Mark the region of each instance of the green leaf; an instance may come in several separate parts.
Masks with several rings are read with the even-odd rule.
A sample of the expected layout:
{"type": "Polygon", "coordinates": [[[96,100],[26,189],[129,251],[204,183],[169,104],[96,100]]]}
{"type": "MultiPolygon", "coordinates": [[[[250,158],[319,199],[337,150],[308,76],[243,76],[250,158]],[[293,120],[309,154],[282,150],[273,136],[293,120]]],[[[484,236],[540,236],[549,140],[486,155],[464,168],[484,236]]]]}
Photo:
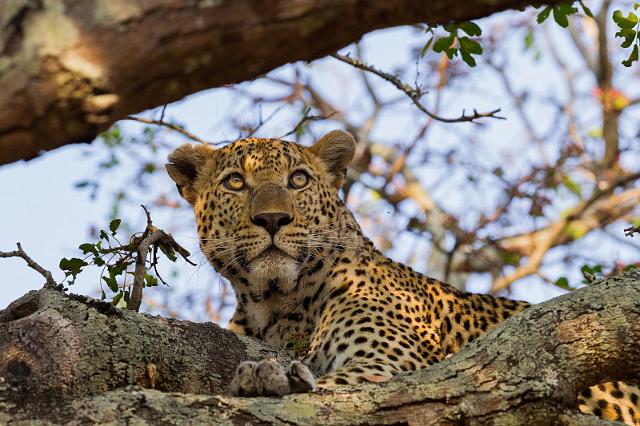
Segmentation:
{"type": "Polygon", "coordinates": [[[111,230],[112,235],[115,235],[117,230],[121,223],[121,219],[115,219],[110,222],[109,226],[110,232],[111,230]]]}
{"type": "Polygon", "coordinates": [[[149,274],[145,274],[144,279],[146,288],[147,287],[151,287],[156,286],[158,285],[158,281],[157,277],[154,276],[149,274]]]}
{"type": "Polygon", "coordinates": [[[631,67],[633,63],[638,61],[639,57],[639,51],[637,43],[633,48],[632,52],[627,60],[621,62],[626,67],[631,67]]]}
{"type": "Polygon", "coordinates": [[[613,19],[616,24],[621,28],[631,28],[635,27],[638,22],[638,18],[633,12],[629,12],[628,16],[626,18],[620,10],[616,10],[613,15],[613,19]]]}
{"type": "Polygon", "coordinates": [[[102,280],[104,280],[110,290],[114,292],[117,292],[118,290],[117,280],[113,277],[109,276],[111,277],[101,276],[102,280]]]}
{"type": "Polygon", "coordinates": [[[109,240],[109,235],[103,230],[101,230],[100,233],[100,239],[103,239],[108,242],[109,240]]]}
{"type": "Polygon", "coordinates": [[[433,48],[434,51],[439,53],[444,51],[447,49],[449,49],[452,44],[454,40],[455,36],[448,36],[446,37],[442,37],[440,38],[434,43],[433,48]]]}
{"type": "Polygon", "coordinates": [[[431,46],[434,40],[434,36],[432,35],[427,42],[423,47],[420,52],[420,56],[423,57],[429,49],[431,46]]]}
{"type": "Polygon", "coordinates": [[[557,279],[555,283],[556,286],[566,290],[571,290],[572,288],[569,284],[568,279],[565,277],[561,277],[557,279]]]}
{"type": "Polygon", "coordinates": [[[539,24],[543,23],[549,16],[553,8],[551,7],[553,6],[547,6],[538,14],[536,19],[538,23],[539,24]]]}
{"type": "Polygon", "coordinates": [[[121,275],[127,268],[132,262],[117,262],[115,263],[107,266],[107,269],[111,278],[121,275]]]}
{"type": "Polygon", "coordinates": [[[562,14],[566,15],[570,15],[574,14],[578,12],[577,8],[573,6],[573,0],[569,0],[569,1],[562,3],[558,4],[555,8],[559,10],[562,14]]]}
{"type": "Polygon", "coordinates": [[[622,42],[621,47],[626,48],[630,47],[635,40],[637,35],[636,31],[634,29],[626,28],[622,28],[614,35],[617,37],[623,37],[624,41],[622,42]]]}
{"type": "Polygon", "coordinates": [[[467,37],[459,38],[460,47],[461,51],[463,50],[468,52],[471,54],[482,54],[483,50],[481,46],[478,42],[467,37]]]}
{"type": "Polygon", "coordinates": [[[99,254],[94,244],[88,243],[84,243],[79,246],[79,249],[83,251],[83,254],[88,254],[90,253],[94,255],[94,256],[98,256],[99,254]]]}
{"type": "Polygon", "coordinates": [[[529,30],[525,36],[524,41],[524,49],[526,50],[530,49],[533,45],[534,41],[534,35],[532,30],[530,28],[529,30]]]}
{"type": "Polygon", "coordinates": [[[450,23],[443,26],[443,29],[448,32],[451,33],[456,33],[458,29],[458,25],[454,23],[450,23]]]}
{"type": "Polygon", "coordinates": [[[563,13],[560,7],[556,7],[558,8],[553,8],[553,15],[555,22],[559,25],[564,28],[566,28],[569,26],[569,22],[566,14],[563,13]]]}
{"type": "Polygon", "coordinates": [[[583,1],[579,0],[578,2],[582,8],[583,11],[585,15],[589,17],[594,18],[594,16],[591,10],[585,5],[583,1]]]}
{"type": "Polygon", "coordinates": [[[120,292],[112,299],[111,304],[116,307],[122,298],[124,293],[120,292]]]}
{"type": "Polygon", "coordinates": [[[81,272],[83,267],[88,265],[88,263],[81,259],[77,258],[70,258],[72,259],[62,258],[59,264],[60,269],[73,275],[76,275],[81,272]]]}
{"type": "Polygon", "coordinates": [[[481,29],[476,23],[469,21],[465,22],[459,23],[459,27],[466,33],[470,36],[479,36],[483,33],[481,29]]]}
{"type": "Polygon", "coordinates": [[[468,51],[460,49],[460,53],[462,58],[465,63],[471,67],[475,67],[476,66],[476,62],[474,58],[470,55],[468,51]]]}
{"type": "Polygon", "coordinates": [[[100,257],[96,257],[93,259],[93,263],[97,266],[103,266],[105,265],[105,261],[100,257]]]}

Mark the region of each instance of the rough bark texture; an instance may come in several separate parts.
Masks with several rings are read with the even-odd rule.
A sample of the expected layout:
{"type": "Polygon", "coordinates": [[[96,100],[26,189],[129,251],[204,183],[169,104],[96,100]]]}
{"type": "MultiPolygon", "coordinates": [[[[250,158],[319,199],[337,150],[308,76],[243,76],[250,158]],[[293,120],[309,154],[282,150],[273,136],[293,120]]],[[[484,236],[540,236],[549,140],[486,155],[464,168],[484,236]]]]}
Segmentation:
{"type": "Polygon", "coordinates": [[[375,29],[421,22],[438,23],[482,17],[503,10],[541,2],[534,0],[478,0],[459,2],[444,0],[374,0],[365,2],[357,0],[149,0],[136,2],[120,0],[12,0],[0,3],[0,164],[33,157],[40,153],[69,143],[90,141],[100,132],[127,115],[174,101],[204,89],[247,80],[292,61],[315,59],[357,40],[364,34],[375,29]]]}
{"type": "Polygon", "coordinates": [[[587,386],[616,378],[637,383],[640,376],[640,273],[636,272],[604,280],[583,289],[536,306],[500,326],[450,358],[426,370],[409,374],[386,384],[345,388],[338,391],[294,395],[282,398],[233,398],[220,394],[239,360],[271,356],[273,351],[247,339],[241,339],[211,324],[195,324],[121,311],[100,302],[47,290],[29,293],[0,313],[0,424],[23,424],[37,420],[45,424],[83,424],[87,423],[134,424],[444,424],[604,424],[601,420],[579,414],[574,408],[576,392],[587,386]],[[156,389],[149,389],[148,364],[156,364],[159,375],[156,389]]]}

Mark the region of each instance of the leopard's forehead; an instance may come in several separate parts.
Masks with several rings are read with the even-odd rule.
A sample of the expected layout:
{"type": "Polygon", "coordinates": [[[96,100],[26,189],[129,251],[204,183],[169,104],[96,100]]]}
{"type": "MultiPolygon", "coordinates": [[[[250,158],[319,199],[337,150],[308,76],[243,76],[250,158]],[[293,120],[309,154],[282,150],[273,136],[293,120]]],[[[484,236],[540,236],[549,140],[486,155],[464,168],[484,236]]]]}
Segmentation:
{"type": "Polygon", "coordinates": [[[247,138],[235,142],[223,148],[218,151],[218,160],[221,167],[228,168],[236,168],[255,173],[266,172],[275,172],[292,168],[301,164],[309,162],[310,156],[303,146],[296,143],[277,139],[247,138]]]}

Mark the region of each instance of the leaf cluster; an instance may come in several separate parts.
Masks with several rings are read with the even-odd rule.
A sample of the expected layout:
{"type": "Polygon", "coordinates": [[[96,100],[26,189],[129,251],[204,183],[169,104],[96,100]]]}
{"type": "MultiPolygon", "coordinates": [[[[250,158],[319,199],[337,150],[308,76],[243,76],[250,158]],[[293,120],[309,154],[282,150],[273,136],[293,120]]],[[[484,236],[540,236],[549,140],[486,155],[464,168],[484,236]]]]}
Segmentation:
{"type": "Polygon", "coordinates": [[[438,53],[443,52],[452,60],[459,53],[464,62],[472,67],[476,67],[476,62],[473,56],[482,54],[483,50],[481,45],[474,39],[469,37],[477,37],[481,36],[482,32],[481,28],[474,22],[469,21],[458,23],[451,23],[443,26],[444,31],[448,32],[448,35],[436,39],[435,35],[435,31],[433,27],[427,27],[426,32],[432,35],[421,50],[422,57],[429,49],[433,44],[433,51],[438,53]]]}
{"type": "MultiPolygon", "coordinates": [[[[69,284],[74,284],[77,277],[83,271],[86,266],[92,265],[102,267],[100,277],[101,299],[105,300],[107,296],[104,285],[112,292],[111,303],[116,306],[122,301],[125,305],[130,301],[132,281],[127,284],[127,275],[135,275],[131,270],[135,264],[139,255],[138,250],[141,241],[149,235],[149,231],[139,232],[132,235],[127,243],[123,244],[118,240],[117,233],[121,223],[121,219],[113,219],[108,226],[108,230],[100,229],[98,241],[80,244],[79,248],[85,257],[62,258],[59,264],[60,269],[64,272],[69,284]]],[[[145,273],[143,278],[145,287],[157,286],[159,276],[156,268],[155,275],[145,273]]],[[[173,248],[159,245],[160,252],[173,262],[177,260],[176,252],[173,248]]],[[[157,267],[156,246],[149,249],[149,254],[153,251],[152,261],[147,260],[145,255],[146,270],[157,267]]],[[[166,284],[161,278],[162,283],[166,284]]]]}
{"type": "MultiPolygon", "coordinates": [[[[613,20],[620,30],[614,36],[624,38],[620,46],[626,49],[633,46],[628,58],[621,63],[626,67],[631,67],[633,63],[639,61],[640,37],[640,21],[638,17],[634,12],[630,11],[626,17],[621,10],[615,10],[613,14],[613,20]]],[[[638,10],[640,7],[640,3],[634,3],[634,10],[638,10]]]]}
{"type": "Polygon", "coordinates": [[[568,17],[575,14],[579,11],[577,7],[575,7],[575,3],[578,3],[581,7],[585,15],[593,18],[593,14],[589,8],[581,1],[574,2],[570,1],[564,2],[554,5],[547,6],[537,15],[537,22],[540,24],[544,22],[551,14],[555,22],[562,27],[566,29],[569,25],[569,21],[568,17]]]}

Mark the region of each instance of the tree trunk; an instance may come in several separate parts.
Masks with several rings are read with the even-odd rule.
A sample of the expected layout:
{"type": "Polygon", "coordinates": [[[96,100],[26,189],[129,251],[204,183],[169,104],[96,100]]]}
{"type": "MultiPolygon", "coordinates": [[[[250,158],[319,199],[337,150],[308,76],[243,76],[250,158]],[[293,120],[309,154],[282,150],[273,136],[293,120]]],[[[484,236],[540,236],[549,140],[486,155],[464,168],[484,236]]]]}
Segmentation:
{"type": "Polygon", "coordinates": [[[193,0],[153,0],[134,2],[106,0],[80,1],[14,0],[0,3],[0,164],[31,158],[40,153],[69,143],[90,141],[115,121],[127,115],[168,103],[205,89],[248,80],[289,62],[319,58],[357,40],[365,33],[379,28],[423,22],[434,24],[482,17],[504,9],[517,8],[539,2],[535,0],[478,0],[459,2],[444,0],[375,0],[364,2],[357,0],[193,0]]]}
{"type": "Polygon", "coordinates": [[[576,412],[575,397],[583,387],[614,379],[638,382],[640,375],[640,272],[627,272],[531,308],[499,326],[448,359],[425,370],[408,374],[387,383],[276,398],[233,398],[222,394],[238,361],[274,356],[275,351],[247,338],[238,337],[210,323],[198,324],[123,311],[83,296],[65,295],[52,289],[30,292],[0,313],[0,424],[22,424],[36,420],[44,424],[127,423],[166,424],[417,424],[604,424],[601,420],[576,412]]]}

